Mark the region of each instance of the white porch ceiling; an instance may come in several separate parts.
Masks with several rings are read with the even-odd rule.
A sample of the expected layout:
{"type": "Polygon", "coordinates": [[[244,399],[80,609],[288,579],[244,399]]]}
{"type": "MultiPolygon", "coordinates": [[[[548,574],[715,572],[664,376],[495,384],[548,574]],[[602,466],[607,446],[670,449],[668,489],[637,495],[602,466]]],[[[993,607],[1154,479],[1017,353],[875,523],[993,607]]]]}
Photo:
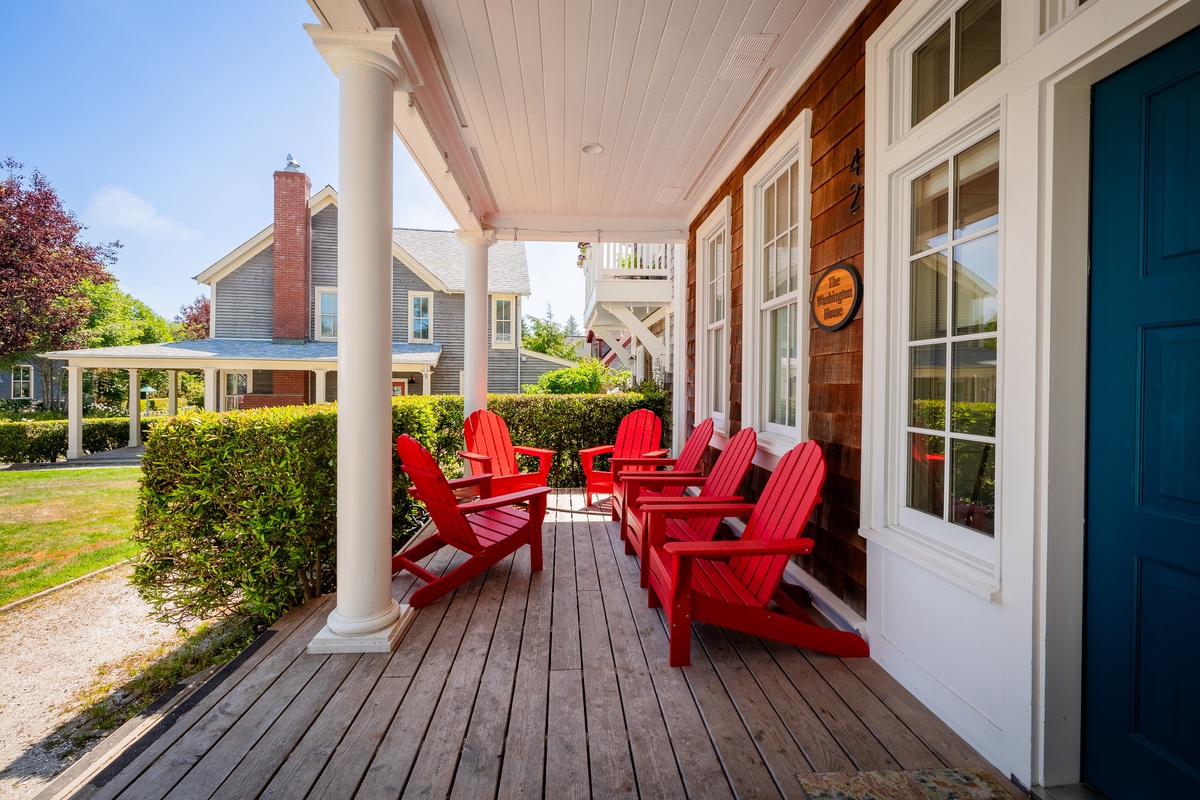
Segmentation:
{"type": "Polygon", "coordinates": [[[861,9],[863,0],[308,0],[325,26],[341,31],[396,27],[419,72],[412,115],[403,94],[396,97],[396,129],[460,224],[465,228],[492,227],[501,238],[578,240],[675,241],[685,239],[688,222],[774,118],[861,9]],[[598,155],[583,155],[581,146],[595,141],[605,149],[598,155]]]}

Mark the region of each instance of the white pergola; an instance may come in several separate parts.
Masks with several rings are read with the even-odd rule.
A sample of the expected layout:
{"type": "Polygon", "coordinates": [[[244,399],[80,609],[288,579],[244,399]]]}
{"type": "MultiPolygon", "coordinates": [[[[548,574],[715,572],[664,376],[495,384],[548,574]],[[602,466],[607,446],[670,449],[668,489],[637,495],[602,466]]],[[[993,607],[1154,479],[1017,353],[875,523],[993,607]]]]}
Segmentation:
{"type": "MultiPolygon", "coordinates": [[[[747,1],[743,3],[642,2],[417,2],[413,0],[308,0],[321,23],[306,29],[339,80],[339,302],[345,311],[340,332],[338,462],[338,600],[325,628],[310,645],[310,651],[378,651],[393,648],[410,619],[390,595],[391,443],[385,344],[391,333],[390,281],[393,137],[398,134],[456,220],[466,249],[465,412],[486,405],[488,247],[497,240],[686,243],[690,222],[864,6],[866,0],[747,1]]],[[[684,296],[683,270],[676,271],[675,298],[684,296]]]]}

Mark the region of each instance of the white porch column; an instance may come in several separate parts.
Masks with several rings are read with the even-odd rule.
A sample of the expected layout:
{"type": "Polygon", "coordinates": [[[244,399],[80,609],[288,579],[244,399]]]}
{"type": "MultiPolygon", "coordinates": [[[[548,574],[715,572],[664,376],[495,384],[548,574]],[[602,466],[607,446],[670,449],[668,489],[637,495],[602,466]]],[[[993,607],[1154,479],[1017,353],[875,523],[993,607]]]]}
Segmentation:
{"type": "Polygon", "coordinates": [[[175,416],[178,412],[178,375],[177,370],[167,370],[168,384],[168,416],[175,416]]]}
{"type": "Polygon", "coordinates": [[[68,460],[78,459],[84,455],[82,443],[82,415],[83,407],[82,378],[83,368],[76,366],[67,366],[68,390],[67,400],[68,410],[68,444],[66,456],[68,460]]]}
{"type": "Polygon", "coordinates": [[[204,410],[207,412],[217,411],[217,370],[214,368],[207,368],[203,370],[204,382],[204,410]]]}
{"type": "Polygon", "coordinates": [[[494,233],[490,231],[479,233],[458,231],[458,236],[466,247],[464,294],[465,316],[464,365],[464,416],[486,407],[487,395],[488,316],[488,249],[495,241],[494,233]]]}
{"type": "Polygon", "coordinates": [[[422,379],[423,377],[422,388],[422,395],[429,395],[431,392],[431,371],[429,366],[425,365],[423,368],[422,379]]]}
{"type": "Polygon", "coordinates": [[[141,445],[140,432],[140,370],[130,368],[129,372],[129,447],[135,447],[141,445]]]}
{"type": "Polygon", "coordinates": [[[392,429],[391,411],[393,119],[394,93],[408,84],[394,54],[396,32],[344,33],[309,26],[310,35],[339,78],[339,207],[338,262],[339,344],[338,350],[337,603],[325,626],[309,644],[309,652],[390,652],[416,613],[400,607],[391,595],[392,429]]]}
{"type": "Polygon", "coordinates": [[[327,393],[326,382],[327,370],[319,369],[313,371],[315,376],[314,387],[314,402],[317,404],[322,404],[326,402],[327,393]]]}

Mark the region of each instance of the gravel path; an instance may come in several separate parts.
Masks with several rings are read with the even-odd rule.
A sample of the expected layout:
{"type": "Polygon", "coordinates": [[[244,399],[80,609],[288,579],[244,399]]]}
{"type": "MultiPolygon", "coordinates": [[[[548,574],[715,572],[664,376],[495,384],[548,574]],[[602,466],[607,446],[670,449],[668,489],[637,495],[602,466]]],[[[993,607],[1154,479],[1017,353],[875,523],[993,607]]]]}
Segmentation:
{"type": "Polygon", "coordinates": [[[135,654],[149,651],[178,638],[174,627],[152,621],[148,616],[150,608],[127,582],[133,567],[125,565],[0,614],[0,799],[33,797],[82,753],[67,760],[47,751],[41,744],[57,725],[70,719],[79,708],[78,694],[97,685],[103,668],[135,654]]]}

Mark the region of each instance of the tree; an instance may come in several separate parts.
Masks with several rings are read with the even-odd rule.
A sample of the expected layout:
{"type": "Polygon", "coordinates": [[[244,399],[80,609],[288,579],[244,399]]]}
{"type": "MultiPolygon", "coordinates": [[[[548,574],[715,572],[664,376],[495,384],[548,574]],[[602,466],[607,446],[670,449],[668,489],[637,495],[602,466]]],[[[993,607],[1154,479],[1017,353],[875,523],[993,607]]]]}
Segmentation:
{"type": "Polygon", "coordinates": [[[176,339],[180,341],[189,341],[205,339],[209,337],[210,310],[210,300],[207,295],[201,294],[190,303],[183,305],[174,319],[176,339]]]}
{"type": "Polygon", "coordinates": [[[564,333],[568,336],[580,336],[582,333],[578,326],[577,321],[573,315],[569,315],[564,326],[564,333]]]}
{"type": "MultiPolygon", "coordinates": [[[[148,305],[120,289],[116,281],[99,284],[85,281],[82,289],[92,309],[83,327],[83,343],[89,347],[112,347],[173,341],[172,325],[151,309],[148,305]]],[[[95,370],[93,377],[93,392],[97,399],[116,405],[124,403],[127,397],[128,385],[128,374],[124,369],[111,372],[95,370]]],[[[142,383],[153,387],[161,394],[167,389],[165,372],[148,370],[139,377],[142,383]]]]}
{"type": "MultiPolygon", "coordinates": [[[[41,351],[71,348],[85,344],[85,335],[82,330],[91,308],[83,287],[86,280],[98,286],[114,279],[107,269],[114,261],[119,242],[102,245],[87,244],[79,237],[84,229],[72,212],[64,209],[57,194],[43,174],[34,169],[27,181],[22,164],[8,157],[0,165],[9,174],[0,184],[0,362],[26,358],[41,351]]],[[[53,405],[52,381],[43,381],[44,405],[53,405]]],[[[52,374],[53,366],[43,366],[43,375],[52,374]]]]}
{"type": "Polygon", "coordinates": [[[565,327],[556,322],[551,308],[548,303],[546,318],[540,319],[531,315],[527,316],[528,324],[523,326],[522,346],[529,350],[577,362],[578,358],[571,344],[566,341],[565,327]]]}

